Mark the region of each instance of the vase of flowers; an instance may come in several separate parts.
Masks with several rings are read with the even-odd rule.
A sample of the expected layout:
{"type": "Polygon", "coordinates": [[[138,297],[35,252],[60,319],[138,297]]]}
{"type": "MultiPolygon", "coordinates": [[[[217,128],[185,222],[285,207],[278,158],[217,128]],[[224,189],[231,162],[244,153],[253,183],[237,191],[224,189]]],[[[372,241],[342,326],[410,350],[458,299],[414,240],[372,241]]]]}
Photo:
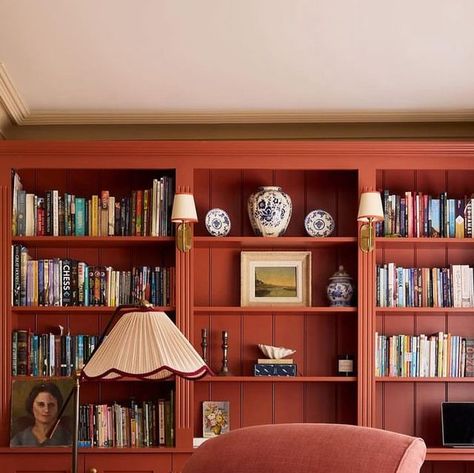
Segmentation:
{"type": "Polygon", "coordinates": [[[285,232],[291,218],[292,208],[291,198],[280,187],[274,186],[263,186],[258,188],[257,192],[251,194],[248,200],[248,212],[251,225],[256,235],[270,237],[275,237],[282,236],[285,232]]]}

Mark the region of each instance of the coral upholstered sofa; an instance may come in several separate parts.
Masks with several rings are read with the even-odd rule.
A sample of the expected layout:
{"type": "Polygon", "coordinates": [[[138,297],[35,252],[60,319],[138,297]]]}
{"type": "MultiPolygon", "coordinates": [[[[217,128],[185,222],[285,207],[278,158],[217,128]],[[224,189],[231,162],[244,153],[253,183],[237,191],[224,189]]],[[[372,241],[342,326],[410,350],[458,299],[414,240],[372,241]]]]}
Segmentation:
{"type": "Polygon", "coordinates": [[[184,467],[183,473],[414,473],[419,472],[425,458],[426,446],[422,439],[377,429],[337,424],[286,424],[264,425],[238,429],[209,440],[199,447],[184,467]]]}

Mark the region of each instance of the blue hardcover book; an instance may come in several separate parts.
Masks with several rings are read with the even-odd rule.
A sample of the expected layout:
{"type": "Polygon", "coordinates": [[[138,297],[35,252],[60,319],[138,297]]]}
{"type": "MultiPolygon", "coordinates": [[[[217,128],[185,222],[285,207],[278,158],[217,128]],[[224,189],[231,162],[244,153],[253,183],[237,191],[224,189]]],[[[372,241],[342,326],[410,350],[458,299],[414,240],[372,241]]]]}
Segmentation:
{"type": "Polygon", "coordinates": [[[31,370],[30,374],[33,376],[38,376],[40,375],[39,364],[39,336],[35,334],[34,333],[31,337],[31,365],[30,370],[31,370]]]}
{"type": "Polygon", "coordinates": [[[85,236],[85,224],[86,220],[85,215],[85,198],[79,197],[75,197],[75,236],[85,236]]]}
{"type": "Polygon", "coordinates": [[[448,219],[449,237],[454,239],[455,235],[455,217],[456,219],[455,212],[456,214],[455,207],[455,199],[448,199],[448,219]]]}
{"type": "Polygon", "coordinates": [[[429,212],[430,216],[429,221],[430,219],[430,230],[429,237],[440,237],[440,199],[435,199],[431,199],[429,212]]]}
{"type": "Polygon", "coordinates": [[[296,364],[260,364],[258,363],[254,365],[254,376],[296,376],[296,364]]]}
{"type": "Polygon", "coordinates": [[[86,306],[86,307],[90,305],[89,296],[89,266],[85,265],[84,270],[84,297],[84,306],[86,306]]]}

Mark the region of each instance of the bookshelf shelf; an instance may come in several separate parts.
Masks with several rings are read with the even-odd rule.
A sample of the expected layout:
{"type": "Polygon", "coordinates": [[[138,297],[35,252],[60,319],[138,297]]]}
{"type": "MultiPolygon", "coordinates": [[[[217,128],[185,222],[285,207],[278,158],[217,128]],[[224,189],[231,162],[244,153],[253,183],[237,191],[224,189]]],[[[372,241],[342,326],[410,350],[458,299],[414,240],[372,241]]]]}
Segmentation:
{"type": "MultiPolygon", "coordinates": [[[[12,312],[20,314],[33,314],[37,313],[46,314],[63,314],[66,312],[72,314],[88,314],[92,313],[99,314],[112,314],[116,309],[116,307],[102,306],[91,306],[87,307],[69,306],[14,306],[10,308],[12,312]]],[[[165,307],[155,307],[156,310],[160,310],[166,312],[171,312],[175,311],[175,307],[167,306],[165,307]]]]}
{"type": "Polygon", "coordinates": [[[257,307],[241,307],[219,306],[204,306],[202,307],[195,307],[193,311],[197,314],[209,314],[226,315],[239,314],[243,315],[247,314],[252,315],[266,315],[274,313],[276,314],[280,313],[287,314],[330,314],[328,313],[346,314],[357,313],[357,307],[293,307],[289,306],[257,307]]]}
{"type": "Polygon", "coordinates": [[[391,377],[386,376],[382,377],[375,377],[376,382],[381,383],[474,383],[474,377],[391,377]]]}
{"type": "Polygon", "coordinates": [[[412,314],[414,313],[418,315],[427,314],[425,315],[444,314],[474,314],[474,307],[455,308],[453,307],[382,307],[377,307],[376,312],[378,315],[387,313],[388,314],[412,314]]]}
{"type": "Polygon", "coordinates": [[[351,383],[357,381],[357,377],[317,376],[294,376],[296,377],[284,376],[280,377],[276,376],[215,376],[211,377],[207,376],[196,381],[198,382],[221,383],[243,382],[246,383],[351,383]]]}
{"type": "Polygon", "coordinates": [[[400,249],[404,248],[417,249],[426,249],[430,248],[434,249],[443,248],[473,248],[474,244],[474,238],[435,238],[425,237],[409,238],[402,237],[398,238],[384,237],[376,237],[376,249],[400,249]]]}
{"type": "Polygon", "coordinates": [[[46,248],[93,248],[102,247],[106,248],[121,247],[133,247],[157,245],[166,245],[174,243],[174,237],[150,237],[130,236],[120,237],[122,236],[110,237],[79,237],[73,236],[69,237],[61,236],[44,236],[40,237],[12,237],[12,244],[21,244],[27,247],[46,248]]]}
{"type": "MultiPolygon", "coordinates": [[[[79,455],[84,454],[101,454],[105,455],[110,454],[152,454],[189,453],[193,453],[193,448],[150,447],[83,447],[79,447],[79,455]]],[[[48,447],[47,449],[39,447],[38,448],[30,447],[21,447],[21,453],[27,453],[36,455],[41,454],[66,454],[70,457],[70,453],[65,447],[48,447]]],[[[19,454],[19,449],[0,447],[0,454],[19,454]]]]}
{"type": "Polygon", "coordinates": [[[272,238],[245,236],[240,237],[230,236],[226,237],[198,236],[194,238],[196,248],[254,248],[265,249],[290,248],[319,248],[343,246],[354,246],[357,241],[357,237],[327,237],[323,238],[307,237],[291,237],[285,236],[277,238],[272,238]]]}
{"type": "Polygon", "coordinates": [[[452,461],[474,461],[474,450],[469,448],[454,448],[436,447],[427,448],[426,461],[441,461],[445,462],[452,461]]]}

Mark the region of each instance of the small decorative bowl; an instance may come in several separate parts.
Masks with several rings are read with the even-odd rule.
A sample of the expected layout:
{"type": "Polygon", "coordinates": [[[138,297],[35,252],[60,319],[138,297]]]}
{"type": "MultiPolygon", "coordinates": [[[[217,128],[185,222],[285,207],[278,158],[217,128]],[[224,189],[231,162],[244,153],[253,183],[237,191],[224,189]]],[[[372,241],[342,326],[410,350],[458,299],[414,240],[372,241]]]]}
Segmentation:
{"type": "Polygon", "coordinates": [[[227,212],[219,208],[215,208],[208,211],[205,218],[205,225],[207,230],[211,235],[216,236],[225,236],[229,234],[231,227],[231,222],[227,212]]]}
{"type": "Polygon", "coordinates": [[[334,220],[330,214],[324,210],[317,209],[308,213],[305,219],[304,224],[306,231],[310,236],[317,237],[327,237],[333,232],[335,228],[335,224],[334,220]]]}

